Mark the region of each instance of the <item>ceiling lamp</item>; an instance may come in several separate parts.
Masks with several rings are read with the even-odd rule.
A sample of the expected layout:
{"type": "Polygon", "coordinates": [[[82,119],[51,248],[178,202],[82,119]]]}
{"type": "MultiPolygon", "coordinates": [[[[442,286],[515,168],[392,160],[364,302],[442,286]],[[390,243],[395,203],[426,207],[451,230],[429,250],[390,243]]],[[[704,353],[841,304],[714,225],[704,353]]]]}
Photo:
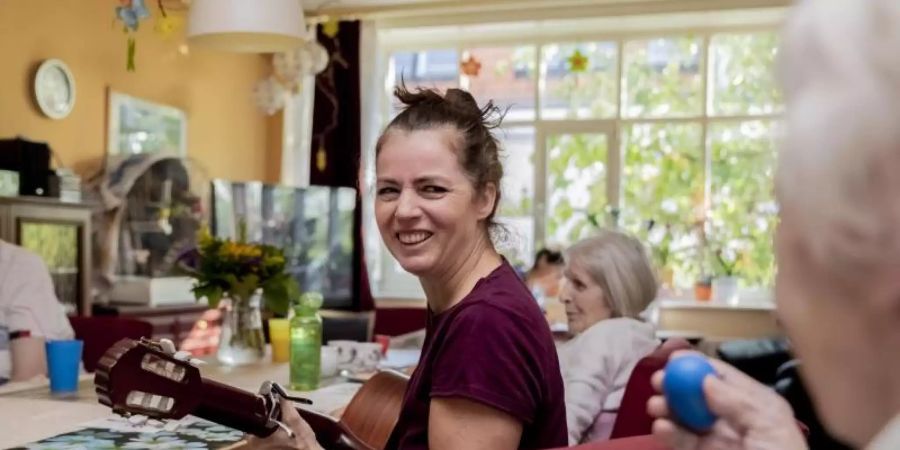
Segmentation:
{"type": "Polygon", "coordinates": [[[302,46],[307,34],[300,0],[192,0],[189,13],[188,32],[188,40],[191,45],[224,51],[256,53],[271,53],[287,51],[302,46]]]}

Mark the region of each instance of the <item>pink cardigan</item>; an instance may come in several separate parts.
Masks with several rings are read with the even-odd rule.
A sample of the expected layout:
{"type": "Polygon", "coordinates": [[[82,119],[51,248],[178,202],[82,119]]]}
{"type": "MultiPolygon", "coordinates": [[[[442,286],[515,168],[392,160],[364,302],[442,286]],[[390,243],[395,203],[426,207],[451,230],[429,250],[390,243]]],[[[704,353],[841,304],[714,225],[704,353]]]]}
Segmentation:
{"type": "Polygon", "coordinates": [[[569,445],[609,439],[628,379],[634,367],[640,359],[649,354],[660,344],[655,337],[655,328],[650,324],[630,318],[615,318],[598,322],[568,342],[561,344],[558,350],[565,389],[569,445]]]}

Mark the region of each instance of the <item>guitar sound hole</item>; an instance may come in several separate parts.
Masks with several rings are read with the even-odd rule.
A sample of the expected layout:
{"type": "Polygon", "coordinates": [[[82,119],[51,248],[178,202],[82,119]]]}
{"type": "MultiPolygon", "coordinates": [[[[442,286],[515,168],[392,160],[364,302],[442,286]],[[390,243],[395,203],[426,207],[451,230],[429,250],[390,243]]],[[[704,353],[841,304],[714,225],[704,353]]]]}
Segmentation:
{"type": "Polygon", "coordinates": [[[130,407],[140,409],[151,413],[155,412],[168,413],[173,409],[175,402],[173,398],[139,391],[130,391],[126,399],[126,404],[130,407]]]}
{"type": "Polygon", "coordinates": [[[142,369],[168,379],[180,382],[185,379],[186,371],[184,366],[174,362],[158,357],[157,355],[147,353],[143,358],[141,364],[142,369]]]}

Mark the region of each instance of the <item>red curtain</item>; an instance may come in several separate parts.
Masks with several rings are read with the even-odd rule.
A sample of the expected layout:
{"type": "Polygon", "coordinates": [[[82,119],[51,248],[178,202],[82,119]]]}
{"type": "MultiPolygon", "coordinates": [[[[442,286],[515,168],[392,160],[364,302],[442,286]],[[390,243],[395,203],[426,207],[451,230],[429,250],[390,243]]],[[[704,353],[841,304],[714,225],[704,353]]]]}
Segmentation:
{"type": "Polygon", "coordinates": [[[358,184],[361,156],[361,125],[359,48],[360,44],[360,23],[356,21],[341,21],[338,26],[336,34],[330,35],[323,32],[323,24],[317,27],[317,39],[329,52],[329,63],[326,69],[316,77],[316,87],[310,165],[310,184],[317,185],[352,187],[357,189],[357,199],[354,217],[354,250],[353,259],[356,270],[354,274],[354,309],[363,311],[374,310],[374,301],[371,294],[364,254],[361,227],[362,222],[361,203],[358,184]]]}

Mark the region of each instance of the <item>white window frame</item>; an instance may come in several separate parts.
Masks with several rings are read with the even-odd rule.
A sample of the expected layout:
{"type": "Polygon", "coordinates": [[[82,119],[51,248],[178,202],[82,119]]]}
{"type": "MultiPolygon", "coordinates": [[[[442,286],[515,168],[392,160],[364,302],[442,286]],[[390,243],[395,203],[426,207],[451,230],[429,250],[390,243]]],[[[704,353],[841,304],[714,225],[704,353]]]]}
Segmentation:
{"type": "MultiPolygon", "coordinates": [[[[709,64],[711,37],[716,34],[777,31],[785,16],[786,8],[771,8],[763,10],[691,13],[621,18],[607,18],[523,24],[498,24],[498,32],[466,33],[463,27],[440,27],[433,30],[379,29],[378,57],[389,62],[392,52],[454,47],[461,56],[467,48],[476,47],[535,45],[536,66],[540,72],[535,83],[535,115],[533,119],[504,121],[503,128],[532,127],[535,131],[535,199],[534,203],[535,249],[544,244],[546,227],[547,136],[571,133],[606,134],[608,140],[607,173],[607,194],[610,207],[621,207],[622,156],[621,134],[624,127],[634,124],[657,123],[695,123],[700,125],[704,172],[704,199],[706,210],[710,207],[711,181],[711,148],[706,131],[716,123],[733,123],[752,120],[771,121],[781,119],[782,113],[727,115],[712,115],[708,81],[711,76],[709,64]],[[683,35],[691,33],[702,38],[699,69],[703,71],[701,90],[701,114],[693,116],[662,118],[629,118],[622,115],[622,77],[625,41],[683,35]],[[615,42],[617,47],[617,97],[616,116],[611,118],[550,120],[541,118],[540,73],[546,69],[543,65],[541,47],[548,44],[593,41],[615,42]]],[[[417,279],[406,272],[394,270],[396,262],[380,241],[380,249],[368,247],[366,251],[378,253],[372,257],[374,275],[372,281],[375,298],[425,298],[417,279]]],[[[385,125],[390,118],[392,86],[389,82],[388,64],[384,64],[380,76],[384,83],[381,124],[385,125]]],[[[460,73],[459,86],[466,88],[466,76],[460,73]]],[[[372,185],[367,190],[370,194],[366,201],[374,202],[372,185]]],[[[366,151],[370,152],[369,162],[374,161],[374,146],[366,151]]],[[[374,227],[374,218],[365,221],[369,227],[374,227]]]]}

